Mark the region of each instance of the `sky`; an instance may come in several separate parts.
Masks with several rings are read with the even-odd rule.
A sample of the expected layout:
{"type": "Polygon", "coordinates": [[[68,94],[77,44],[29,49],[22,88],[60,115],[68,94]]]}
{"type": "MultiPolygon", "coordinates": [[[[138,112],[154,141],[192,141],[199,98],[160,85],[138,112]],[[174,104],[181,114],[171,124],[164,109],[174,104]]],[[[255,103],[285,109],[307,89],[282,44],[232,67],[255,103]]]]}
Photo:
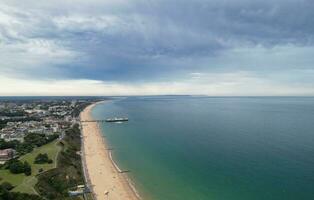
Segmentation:
{"type": "Polygon", "coordinates": [[[181,94],[221,96],[289,96],[293,95],[308,96],[314,95],[314,0],[157,0],[47,0],[43,1],[33,0],[0,0],[0,96],[35,95],[145,95],[181,94]]]}

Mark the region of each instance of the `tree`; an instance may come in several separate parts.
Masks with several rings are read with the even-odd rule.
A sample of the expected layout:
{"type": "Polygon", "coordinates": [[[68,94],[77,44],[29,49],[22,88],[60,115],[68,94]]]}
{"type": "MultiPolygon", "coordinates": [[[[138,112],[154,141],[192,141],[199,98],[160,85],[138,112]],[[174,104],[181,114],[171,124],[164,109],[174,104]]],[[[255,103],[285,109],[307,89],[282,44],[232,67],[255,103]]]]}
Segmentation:
{"type": "Polygon", "coordinates": [[[50,135],[46,136],[45,134],[34,133],[30,133],[24,137],[24,143],[29,146],[35,147],[39,147],[52,141],[58,138],[60,136],[57,134],[50,135]]]}
{"type": "Polygon", "coordinates": [[[24,161],[24,163],[16,159],[12,160],[10,160],[6,165],[6,169],[9,169],[10,172],[14,174],[24,173],[24,174],[28,176],[31,175],[31,167],[27,161],[24,161]]]}
{"type": "Polygon", "coordinates": [[[11,183],[7,182],[3,182],[0,187],[2,187],[8,191],[12,190],[14,187],[11,183]]]}
{"type": "Polygon", "coordinates": [[[5,141],[4,139],[0,139],[0,149],[4,149],[11,148],[15,149],[20,143],[20,142],[16,140],[10,141],[5,141]]]}
{"type": "Polygon", "coordinates": [[[31,167],[27,161],[24,161],[24,174],[27,176],[31,175],[31,170],[32,172],[31,167]]]}
{"type": "Polygon", "coordinates": [[[22,143],[18,145],[16,149],[19,154],[22,155],[23,155],[32,151],[33,150],[33,146],[25,143],[22,143]]]}
{"type": "Polygon", "coordinates": [[[24,165],[21,161],[17,160],[15,160],[10,163],[9,164],[9,171],[14,174],[23,173],[24,171],[24,165]]]}
{"type": "Polygon", "coordinates": [[[2,183],[0,186],[0,200],[44,200],[43,198],[37,195],[23,193],[17,192],[10,192],[2,183]]]}
{"type": "Polygon", "coordinates": [[[12,199],[13,198],[9,191],[3,187],[1,185],[0,187],[0,200],[5,200],[12,199]]]}
{"type": "Polygon", "coordinates": [[[34,163],[36,164],[40,164],[47,163],[49,159],[47,153],[41,154],[40,152],[36,157],[34,163]]]}
{"type": "Polygon", "coordinates": [[[24,137],[24,141],[25,143],[30,145],[34,147],[38,147],[43,145],[46,144],[46,139],[44,134],[32,133],[29,134],[24,137]]]}

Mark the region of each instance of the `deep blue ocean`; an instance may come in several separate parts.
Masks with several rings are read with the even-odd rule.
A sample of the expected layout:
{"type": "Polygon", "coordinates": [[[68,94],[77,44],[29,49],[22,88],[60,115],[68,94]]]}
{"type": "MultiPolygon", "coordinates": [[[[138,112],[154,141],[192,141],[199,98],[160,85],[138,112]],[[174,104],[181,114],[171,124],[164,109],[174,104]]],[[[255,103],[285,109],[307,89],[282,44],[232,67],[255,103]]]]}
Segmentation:
{"type": "Polygon", "coordinates": [[[103,123],[102,127],[106,140],[110,147],[114,148],[113,153],[114,158],[122,169],[130,170],[129,176],[144,199],[162,200],[314,200],[314,97],[215,97],[161,96],[159,97],[137,97],[119,98],[96,106],[93,111],[93,116],[98,119],[119,116],[125,116],[129,117],[129,122],[120,124],[110,123],[103,123]]]}

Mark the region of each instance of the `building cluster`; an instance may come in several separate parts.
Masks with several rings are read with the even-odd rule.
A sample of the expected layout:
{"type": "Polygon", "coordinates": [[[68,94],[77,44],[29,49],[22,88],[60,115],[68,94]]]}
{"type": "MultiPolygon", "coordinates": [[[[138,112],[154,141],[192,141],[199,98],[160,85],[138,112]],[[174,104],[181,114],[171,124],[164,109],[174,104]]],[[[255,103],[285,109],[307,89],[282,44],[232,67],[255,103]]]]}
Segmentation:
{"type": "Polygon", "coordinates": [[[73,111],[78,104],[78,102],[74,100],[69,101],[42,101],[16,102],[15,103],[9,102],[0,102],[0,122],[2,125],[0,132],[0,139],[4,139],[6,141],[19,140],[17,141],[23,142],[23,138],[30,133],[36,133],[48,135],[54,134],[58,134],[62,135],[63,132],[73,124],[77,122],[77,119],[73,115],[73,111]]]}

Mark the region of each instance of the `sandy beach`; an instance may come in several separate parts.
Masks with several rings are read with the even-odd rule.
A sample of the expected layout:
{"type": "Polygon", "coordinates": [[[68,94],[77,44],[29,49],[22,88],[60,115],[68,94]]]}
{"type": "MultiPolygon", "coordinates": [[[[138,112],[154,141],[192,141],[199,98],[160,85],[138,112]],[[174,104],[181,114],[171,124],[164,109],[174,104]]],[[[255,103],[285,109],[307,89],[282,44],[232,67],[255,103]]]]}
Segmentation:
{"type": "MultiPolygon", "coordinates": [[[[86,175],[92,187],[93,192],[97,200],[104,200],[108,199],[113,200],[138,200],[139,198],[129,183],[125,174],[119,173],[119,170],[116,165],[111,158],[111,154],[109,150],[107,150],[107,146],[98,124],[94,122],[82,122],[83,147],[83,164],[85,165],[85,169],[86,175]]],[[[81,114],[80,117],[82,121],[87,120],[92,120],[91,110],[95,105],[94,103],[86,108],[81,114]]]]}

